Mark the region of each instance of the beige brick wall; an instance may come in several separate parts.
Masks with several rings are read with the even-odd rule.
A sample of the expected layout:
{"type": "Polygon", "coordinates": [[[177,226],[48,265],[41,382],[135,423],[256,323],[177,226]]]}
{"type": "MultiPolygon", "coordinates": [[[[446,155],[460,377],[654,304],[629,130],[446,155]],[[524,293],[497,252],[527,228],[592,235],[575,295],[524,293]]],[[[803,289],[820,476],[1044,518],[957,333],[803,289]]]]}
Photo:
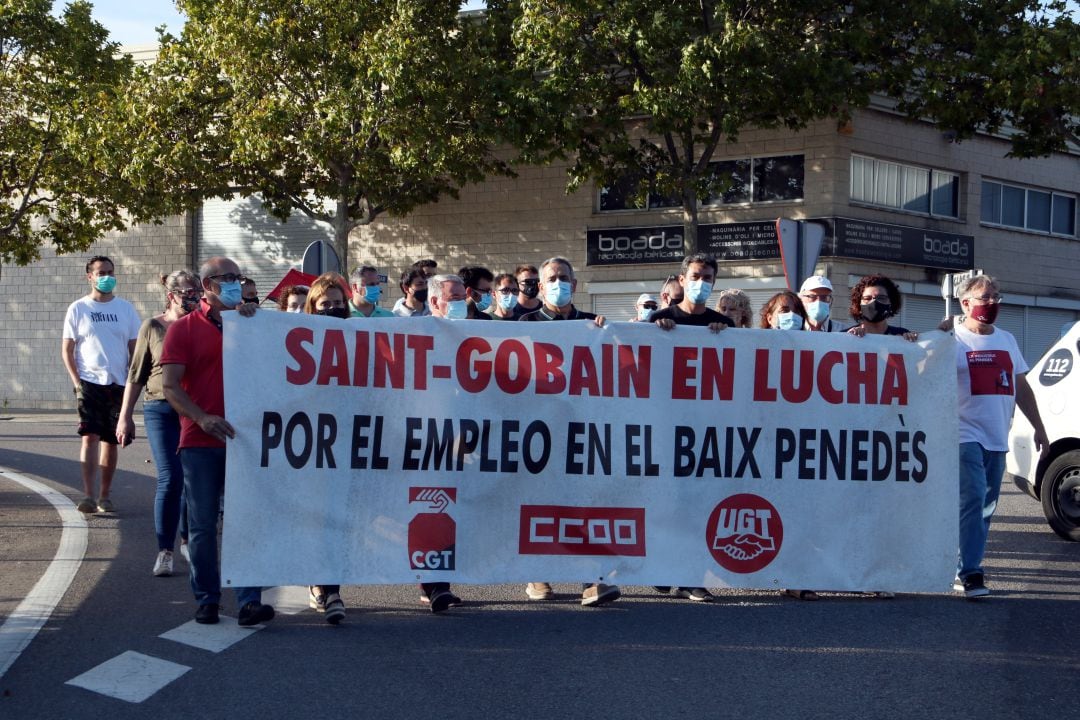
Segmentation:
{"type": "Polygon", "coordinates": [[[120,233],[108,233],[86,253],[57,256],[49,248],[43,249],[41,260],[27,267],[4,266],[0,278],[4,318],[0,322],[0,351],[5,359],[3,372],[0,376],[0,406],[12,408],[71,409],[74,417],[74,403],[69,380],[61,358],[62,325],[67,305],[90,291],[85,276],[85,262],[94,255],[107,255],[115,262],[118,282],[116,294],[132,302],[142,319],[162,311],[165,293],[158,282],[158,275],[191,265],[190,225],[186,217],[174,217],[160,225],[139,226],[120,233]]]}

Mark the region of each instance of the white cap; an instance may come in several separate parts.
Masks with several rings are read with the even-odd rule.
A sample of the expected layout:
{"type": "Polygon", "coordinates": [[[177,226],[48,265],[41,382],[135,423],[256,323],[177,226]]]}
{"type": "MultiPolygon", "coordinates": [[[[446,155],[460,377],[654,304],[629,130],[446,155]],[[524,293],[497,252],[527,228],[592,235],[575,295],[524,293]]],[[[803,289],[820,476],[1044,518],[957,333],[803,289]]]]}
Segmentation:
{"type": "Polygon", "coordinates": [[[808,278],[804,281],[800,289],[800,293],[805,293],[814,290],[821,289],[825,289],[831,292],[833,291],[833,287],[830,281],[825,276],[816,275],[808,278]]]}
{"type": "Polygon", "coordinates": [[[637,299],[636,304],[639,305],[643,304],[647,302],[651,302],[656,303],[656,299],[650,294],[646,293],[642,293],[637,299]]]}

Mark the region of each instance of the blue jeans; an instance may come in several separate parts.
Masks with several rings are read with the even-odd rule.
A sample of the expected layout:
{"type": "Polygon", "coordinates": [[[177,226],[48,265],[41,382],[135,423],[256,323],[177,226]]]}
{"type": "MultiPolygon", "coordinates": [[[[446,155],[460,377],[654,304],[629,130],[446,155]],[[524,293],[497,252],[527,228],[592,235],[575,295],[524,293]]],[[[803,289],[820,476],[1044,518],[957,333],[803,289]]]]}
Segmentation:
{"type": "MultiPolygon", "coordinates": [[[[224,490],[226,459],[226,448],[184,448],[179,451],[183,467],[189,526],[190,582],[195,597],[199,605],[220,604],[221,592],[217,540],[219,505],[224,490]]],[[[235,587],[234,591],[240,608],[248,602],[261,602],[261,587],[235,587]]]]}
{"type": "Polygon", "coordinates": [[[178,528],[181,538],[186,539],[188,534],[184,490],[184,474],[178,451],[180,432],[179,416],[166,400],[144,401],[144,426],[156,467],[157,481],[154,509],[155,526],[159,550],[173,550],[178,528]]]}
{"type": "Polygon", "coordinates": [[[958,575],[962,580],[974,573],[983,573],[982,563],[992,516],[997,506],[1005,463],[1005,452],[985,450],[978,442],[968,442],[959,444],[960,503],[959,508],[959,556],[958,575]]]}

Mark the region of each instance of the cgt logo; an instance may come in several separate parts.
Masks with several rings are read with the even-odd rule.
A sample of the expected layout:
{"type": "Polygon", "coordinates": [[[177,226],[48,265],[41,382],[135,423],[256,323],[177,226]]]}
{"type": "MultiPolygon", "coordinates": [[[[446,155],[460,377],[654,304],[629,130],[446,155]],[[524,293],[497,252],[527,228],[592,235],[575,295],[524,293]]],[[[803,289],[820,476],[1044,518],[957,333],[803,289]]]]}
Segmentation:
{"type": "Polygon", "coordinates": [[[456,534],[456,523],[446,510],[451,503],[456,503],[457,488],[433,487],[409,487],[409,503],[422,505],[427,509],[417,513],[408,524],[408,548],[410,568],[426,570],[451,571],[455,570],[456,534]]]}
{"type": "Polygon", "coordinates": [[[645,508],[577,507],[541,505],[527,505],[520,508],[519,555],[592,555],[645,556],[645,508]]]}
{"type": "Polygon", "coordinates": [[[765,499],[753,494],[738,494],[727,498],[715,507],[710,516],[706,527],[706,541],[715,561],[728,571],[742,574],[756,572],[767,566],[778,555],[783,539],[783,526],[779,515],[775,508],[765,499]]]}

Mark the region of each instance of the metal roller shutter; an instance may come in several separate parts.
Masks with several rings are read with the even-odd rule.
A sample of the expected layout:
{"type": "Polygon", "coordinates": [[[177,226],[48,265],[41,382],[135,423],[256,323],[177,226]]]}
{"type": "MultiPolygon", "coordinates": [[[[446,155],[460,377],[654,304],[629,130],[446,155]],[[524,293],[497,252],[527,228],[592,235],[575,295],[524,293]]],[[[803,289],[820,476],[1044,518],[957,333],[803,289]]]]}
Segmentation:
{"type": "Polygon", "coordinates": [[[915,332],[925,332],[936,329],[944,317],[944,301],[939,297],[933,297],[909,295],[905,295],[902,299],[901,315],[896,324],[915,332]]]}
{"type": "Polygon", "coordinates": [[[269,215],[262,207],[258,197],[242,198],[238,196],[228,200],[215,199],[206,201],[198,213],[196,227],[196,258],[199,266],[208,258],[221,255],[234,259],[245,274],[254,279],[261,298],[271,290],[290,268],[300,268],[304,249],[312,242],[319,239],[334,240],[330,225],[316,222],[299,213],[294,213],[286,224],[269,215]]]}
{"type": "Polygon", "coordinates": [[[1026,346],[1021,346],[1025,358],[1031,367],[1046,351],[1049,347],[1061,338],[1063,325],[1077,321],[1078,313],[1070,310],[1029,307],[1027,317],[1027,329],[1026,346]]]}

